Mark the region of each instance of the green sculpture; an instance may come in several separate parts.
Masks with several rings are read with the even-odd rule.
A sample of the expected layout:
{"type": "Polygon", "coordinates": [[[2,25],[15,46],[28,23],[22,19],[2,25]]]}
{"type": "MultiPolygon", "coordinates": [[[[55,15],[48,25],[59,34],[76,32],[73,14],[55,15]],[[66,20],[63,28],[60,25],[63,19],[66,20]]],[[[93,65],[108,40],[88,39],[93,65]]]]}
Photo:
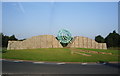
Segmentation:
{"type": "Polygon", "coordinates": [[[64,29],[60,30],[59,31],[57,37],[60,42],[63,43],[69,43],[71,41],[72,37],[70,32],[64,29]]]}

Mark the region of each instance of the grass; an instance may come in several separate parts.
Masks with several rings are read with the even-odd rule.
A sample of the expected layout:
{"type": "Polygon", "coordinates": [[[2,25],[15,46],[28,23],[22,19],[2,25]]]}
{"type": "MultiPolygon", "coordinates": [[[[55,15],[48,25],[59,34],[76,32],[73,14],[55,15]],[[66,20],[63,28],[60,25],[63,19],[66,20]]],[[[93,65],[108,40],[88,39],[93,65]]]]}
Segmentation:
{"type": "MultiPolygon", "coordinates": [[[[98,54],[88,53],[93,56],[85,56],[77,54],[71,54],[71,50],[68,48],[40,48],[38,49],[34,49],[18,50],[7,50],[7,52],[2,54],[2,57],[6,59],[19,59],[26,60],[41,61],[55,61],[70,62],[91,62],[106,61],[118,61],[118,50],[108,50],[92,49],[86,49],[87,50],[98,51],[105,52],[114,53],[111,55],[98,54]]],[[[83,49],[85,48],[77,48],[79,49],[83,49]]]]}
{"type": "Polygon", "coordinates": [[[76,48],[79,49],[88,50],[100,52],[104,52],[111,53],[117,55],[118,55],[118,51],[120,50],[115,50],[111,49],[113,50],[109,49],[108,50],[102,49],[95,49],[83,48],[76,48]]]}
{"type": "Polygon", "coordinates": [[[120,50],[120,47],[110,47],[107,49],[112,50],[120,50]]]}

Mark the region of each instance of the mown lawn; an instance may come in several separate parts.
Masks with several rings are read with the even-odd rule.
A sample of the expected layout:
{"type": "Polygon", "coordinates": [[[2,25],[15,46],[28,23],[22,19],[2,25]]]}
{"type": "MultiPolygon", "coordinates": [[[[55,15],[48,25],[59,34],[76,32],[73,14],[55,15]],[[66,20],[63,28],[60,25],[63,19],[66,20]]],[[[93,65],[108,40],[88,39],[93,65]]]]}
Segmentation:
{"type": "MultiPolygon", "coordinates": [[[[70,62],[91,62],[106,61],[118,61],[118,50],[108,50],[92,49],[85,49],[88,50],[97,51],[106,52],[113,53],[112,55],[104,54],[98,54],[88,53],[92,55],[93,56],[85,56],[78,54],[71,54],[71,50],[68,48],[40,48],[38,49],[34,49],[18,50],[6,50],[8,51],[2,54],[2,58],[9,59],[19,59],[26,60],[41,61],[55,61],[70,62]]],[[[84,49],[82,48],[77,48],[80,49],[84,49]]]]}

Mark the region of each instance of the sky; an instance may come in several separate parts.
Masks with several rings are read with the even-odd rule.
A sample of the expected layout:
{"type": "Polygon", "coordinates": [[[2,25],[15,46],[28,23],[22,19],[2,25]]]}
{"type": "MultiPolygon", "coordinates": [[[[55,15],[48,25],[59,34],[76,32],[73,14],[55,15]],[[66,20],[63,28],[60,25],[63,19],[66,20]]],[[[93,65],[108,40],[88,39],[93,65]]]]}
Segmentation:
{"type": "Polygon", "coordinates": [[[118,32],[118,2],[2,2],[2,32],[6,35],[10,36],[14,34],[18,39],[22,39],[27,38],[34,36],[41,35],[52,35],[57,36],[58,31],[62,29],[65,29],[69,31],[72,35],[73,36],[81,36],[88,37],[93,39],[96,37],[94,36],[100,35],[104,37],[105,37],[111,32],[113,32],[113,30],[117,30],[115,31],[118,32]]]}

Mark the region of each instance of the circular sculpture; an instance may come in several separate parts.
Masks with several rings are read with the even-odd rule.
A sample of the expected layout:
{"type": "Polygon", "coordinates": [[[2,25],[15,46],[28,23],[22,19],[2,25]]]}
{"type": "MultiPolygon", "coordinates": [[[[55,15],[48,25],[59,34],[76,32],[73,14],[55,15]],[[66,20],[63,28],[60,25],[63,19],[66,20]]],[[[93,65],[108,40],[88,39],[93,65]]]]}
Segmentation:
{"type": "Polygon", "coordinates": [[[57,37],[60,42],[63,43],[69,43],[71,41],[72,37],[70,32],[64,29],[60,30],[59,31],[57,37]]]}

